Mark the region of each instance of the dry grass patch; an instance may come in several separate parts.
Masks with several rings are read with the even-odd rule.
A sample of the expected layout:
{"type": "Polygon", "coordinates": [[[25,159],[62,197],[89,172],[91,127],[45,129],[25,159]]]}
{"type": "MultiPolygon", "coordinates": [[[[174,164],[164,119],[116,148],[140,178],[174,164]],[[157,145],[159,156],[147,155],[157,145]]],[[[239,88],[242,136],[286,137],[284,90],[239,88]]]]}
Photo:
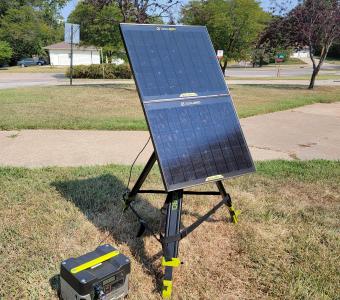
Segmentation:
{"type": "MultiPolygon", "coordinates": [[[[340,267],[339,260],[340,251],[339,228],[340,162],[321,161],[299,162],[272,161],[257,164],[258,173],[225,182],[235,204],[243,212],[237,226],[227,222],[227,210],[221,210],[180,243],[180,257],[185,263],[174,272],[174,299],[335,299],[339,294],[340,267]]],[[[122,208],[121,198],[128,172],[128,167],[110,165],[103,167],[27,169],[17,168],[0,168],[0,255],[2,259],[0,282],[0,295],[8,299],[39,298],[56,299],[59,265],[63,259],[92,251],[109,232],[108,242],[113,244],[132,259],[132,272],[129,299],[160,299],[158,291],[161,275],[159,254],[160,246],[152,237],[147,235],[141,239],[135,237],[139,225],[132,213],[121,214],[122,208]]],[[[205,212],[218,200],[214,197],[185,197],[184,205],[183,224],[188,225],[205,212]]],[[[134,204],[156,229],[159,225],[159,210],[164,199],[160,196],[152,196],[140,199],[134,204]]],[[[155,168],[145,186],[150,187],[160,186],[160,175],[155,168]]],[[[139,166],[134,172],[134,179],[141,170],[139,166]]],[[[202,185],[201,190],[214,187],[202,185]]]]}
{"type": "Polygon", "coordinates": [[[20,66],[16,66],[6,67],[0,68],[0,74],[7,73],[60,73],[65,74],[68,68],[68,67],[46,65],[44,66],[31,66],[23,68],[20,66]]]}
{"type": "MultiPolygon", "coordinates": [[[[6,130],[23,129],[95,129],[118,130],[146,130],[146,124],[140,103],[134,85],[126,85],[112,84],[110,85],[59,86],[51,87],[36,87],[0,90],[0,129],[6,130]]],[[[340,101],[340,87],[318,87],[311,91],[302,86],[280,85],[235,85],[230,88],[240,118],[297,107],[320,102],[326,103],[340,101]]]]}

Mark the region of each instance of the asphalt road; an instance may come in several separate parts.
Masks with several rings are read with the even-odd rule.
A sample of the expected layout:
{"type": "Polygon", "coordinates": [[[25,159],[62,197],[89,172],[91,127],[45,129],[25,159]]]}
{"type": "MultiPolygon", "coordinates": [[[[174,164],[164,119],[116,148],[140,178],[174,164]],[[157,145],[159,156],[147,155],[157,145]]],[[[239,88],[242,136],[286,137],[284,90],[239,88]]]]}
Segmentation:
{"type": "MultiPolygon", "coordinates": [[[[52,85],[61,85],[68,84],[69,81],[63,73],[12,73],[0,72],[0,89],[14,88],[18,87],[52,85]]],[[[276,77],[277,71],[276,67],[251,68],[227,68],[226,76],[254,78],[276,77]]],[[[281,68],[280,75],[283,81],[286,76],[293,77],[298,76],[311,75],[312,71],[311,66],[307,65],[305,66],[285,66],[281,68]]],[[[321,69],[320,74],[327,74],[340,75],[340,65],[326,65],[321,69]]],[[[113,81],[87,80],[74,80],[74,84],[97,84],[110,83],[113,81]]],[[[333,85],[333,80],[329,80],[328,84],[333,85]]],[[[242,84],[242,82],[237,82],[233,81],[234,84],[242,84]]],[[[266,83],[254,82],[258,84],[268,84],[266,83]]],[[[249,82],[243,82],[243,84],[249,84],[249,82]]],[[[305,84],[305,82],[301,82],[301,84],[305,84]]],[[[278,81],[276,84],[280,84],[278,81]]]]}
{"type": "MultiPolygon", "coordinates": [[[[145,131],[127,131],[63,130],[23,130],[18,132],[10,131],[0,131],[0,165],[31,167],[62,166],[99,165],[111,163],[130,165],[149,137],[149,133],[145,131]]],[[[288,160],[329,159],[340,160],[340,102],[330,104],[315,104],[290,110],[262,115],[241,119],[241,124],[254,160],[284,159],[288,160]]],[[[136,164],[145,164],[153,149],[150,142],[136,164]]]]}

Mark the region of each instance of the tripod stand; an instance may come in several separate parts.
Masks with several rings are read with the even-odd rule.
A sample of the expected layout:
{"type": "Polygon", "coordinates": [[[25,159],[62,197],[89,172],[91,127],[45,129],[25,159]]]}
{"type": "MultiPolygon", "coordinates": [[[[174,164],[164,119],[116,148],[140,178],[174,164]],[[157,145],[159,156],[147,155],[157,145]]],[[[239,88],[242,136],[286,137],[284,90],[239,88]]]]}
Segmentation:
{"type": "Polygon", "coordinates": [[[143,170],[131,191],[125,195],[124,199],[126,207],[126,209],[130,208],[140,221],[142,229],[138,235],[138,236],[142,235],[143,231],[147,230],[154,234],[152,230],[138,213],[131,205],[138,194],[154,193],[155,194],[167,194],[163,208],[166,212],[165,219],[164,236],[161,232],[159,240],[161,243],[163,252],[162,265],[165,268],[163,281],[162,294],[162,298],[171,298],[172,286],[173,268],[178,267],[181,263],[178,256],[179,241],[185,237],[206,220],[220,208],[224,205],[226,205],[233,223],[237,223],[240,211],[233,209],[232,202],[230,195],[226,191],[221,181],[216,181],[216,185],[219,191],[185,191],[181,189],[169,192],[161,190],[142,190],[141,188],[144,182],[156,161],[157,160],[155,152],[154,152],[149,159],[143,170]],[[222,196],[222,200],[204,215],[188,227],[180,229],[183,195],[218,195],[222,196]]]}

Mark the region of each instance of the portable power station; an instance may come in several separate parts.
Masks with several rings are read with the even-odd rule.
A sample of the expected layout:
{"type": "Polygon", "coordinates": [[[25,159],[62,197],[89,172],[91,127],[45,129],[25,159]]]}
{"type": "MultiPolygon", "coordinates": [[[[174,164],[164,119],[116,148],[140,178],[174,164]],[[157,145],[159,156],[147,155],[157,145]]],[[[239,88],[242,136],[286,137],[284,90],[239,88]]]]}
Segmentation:
{"type": "Polygon", "coordinates": [[[96,250],[76,258],[69,258],[61,263],[60,278],[60,295],[63,300],[114,300],[124,298],[128,293],[128,285],[129,275],[131,267],[129,258],[122,254],[116,249],[109,244],[105,244],[96,248],[96,250]]]}

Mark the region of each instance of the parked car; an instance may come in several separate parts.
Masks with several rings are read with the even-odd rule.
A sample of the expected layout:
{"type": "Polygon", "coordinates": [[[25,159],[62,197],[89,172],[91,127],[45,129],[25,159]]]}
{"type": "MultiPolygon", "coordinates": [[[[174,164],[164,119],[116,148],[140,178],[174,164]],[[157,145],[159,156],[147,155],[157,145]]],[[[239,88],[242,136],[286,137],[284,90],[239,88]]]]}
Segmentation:
{"type": "Polygon", "coordinates": [[[39,66],[47,64],[45,63],[47,62],[43,59],[24,58],[20,60],[17,63],[18,66],[24,67],[36,65],[40,65],[39,66]]]}

